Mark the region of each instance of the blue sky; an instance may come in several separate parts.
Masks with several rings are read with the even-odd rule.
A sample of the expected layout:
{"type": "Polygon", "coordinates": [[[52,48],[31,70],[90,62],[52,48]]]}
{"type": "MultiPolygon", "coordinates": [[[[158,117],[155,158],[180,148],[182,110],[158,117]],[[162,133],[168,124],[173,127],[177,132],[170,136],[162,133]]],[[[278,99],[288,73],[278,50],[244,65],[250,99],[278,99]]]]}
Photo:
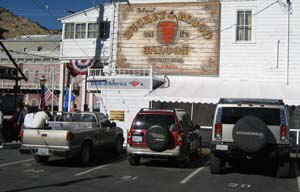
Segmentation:
{"type": "Polygon", "coordinates": [[[70,14],[67,10],[78,11],[83,10],[94,6],[95,5],[99,4],[105,0],[0,0],[0,7],[6,8],[15,14],[19,16],[27,17],[45,27],[49,29],[61,29],[61,25],[57,18],[60,18],[70,14]]]}

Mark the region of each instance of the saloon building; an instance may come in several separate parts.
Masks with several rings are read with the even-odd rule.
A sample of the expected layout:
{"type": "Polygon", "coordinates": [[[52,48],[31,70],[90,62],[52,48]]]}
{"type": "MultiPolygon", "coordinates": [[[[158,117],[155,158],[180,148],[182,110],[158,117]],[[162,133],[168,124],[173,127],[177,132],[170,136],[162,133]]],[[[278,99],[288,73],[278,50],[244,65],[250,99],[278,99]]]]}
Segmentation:
{"type": "Polygon", "coordinates": [[[127,2],[115,2],[95,7],[61,18],[63,25],[63,33],[61,51],[62,66],[74,59],[77,63],[72,66],[79,70],[88,68],[88,75],[73,77],[82,79],[83,92],[87,92],[89,96],[81,96],[89,105],[90,110],[96,107],[108,114],[121,127],[128,130],[137,111],[144,107],[175,108],[183,108],[189,111],[194,122],[203,125],[210,125],[215,105],[221,97],[258,98],[270,98],[283,99],[287,105],[300,105],[300,90],[298,86],[300,82],[300,28],[298,24],[300,19],[300,2],[281,0],[202,0],[131,0],[127,2]],[[91,65],[88,60],[93,61],[91,65]]]}

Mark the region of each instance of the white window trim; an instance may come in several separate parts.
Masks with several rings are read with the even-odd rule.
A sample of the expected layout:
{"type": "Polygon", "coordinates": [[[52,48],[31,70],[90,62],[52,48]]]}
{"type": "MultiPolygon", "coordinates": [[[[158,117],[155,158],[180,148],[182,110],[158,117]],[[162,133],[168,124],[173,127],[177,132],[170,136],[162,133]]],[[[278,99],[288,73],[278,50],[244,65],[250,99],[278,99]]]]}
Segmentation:
{"type": "Polygon", "coordinates": [[[256,44],[256,30],[255,19],[256,7],[252,6],[253,7],[238,7],[234,10],[234,14],[235,24],[233,36],[233,44],[256,44]],[[237,35],[237,29],[236,31],[237,26],[237,22],[238,12],[241,11],[251,11],[252,15],[252,19],[251,17],[252,22],[251,35],[251,40],[247,41],[239,40],[236,39],[237,35]]]}

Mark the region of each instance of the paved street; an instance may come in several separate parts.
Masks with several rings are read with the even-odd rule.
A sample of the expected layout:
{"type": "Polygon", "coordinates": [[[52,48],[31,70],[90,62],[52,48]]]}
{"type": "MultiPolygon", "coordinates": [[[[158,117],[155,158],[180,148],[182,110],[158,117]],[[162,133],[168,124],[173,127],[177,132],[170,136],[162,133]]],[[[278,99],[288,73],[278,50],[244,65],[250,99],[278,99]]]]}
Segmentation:
{"type": "Polygon", "coordinates": [[[211,175],[209,171],[208,162],[204,160],[198,160],[193,162],[189,168],[178,168],[174,165],[170,165],[168,162],[160,160],[143,160],[141,165],[136,167],[130,166],[127,161],[125,155],[118,157],[105,153],[99,154],[94,164],[89,167],[82,167],[77,161],[69,162],[59,159],[53,159],[46,165],[41,165],[36,163],[31,155],[22,155],[15,149],[0,149],[0,192],[7,192],[36,191],[82,191],[86,192],[91,191],[134,191],[138,192],[143,191],[156,192],[160,191],[185,192],[191,191],[219,192],[223,191],[230,192],[260,192],[264,191],[281,192],[299,192],[299,177],[287,179],[279,179],[268,176],[261,171],[252,172],[227,169],[223,175],[211,175]]]}

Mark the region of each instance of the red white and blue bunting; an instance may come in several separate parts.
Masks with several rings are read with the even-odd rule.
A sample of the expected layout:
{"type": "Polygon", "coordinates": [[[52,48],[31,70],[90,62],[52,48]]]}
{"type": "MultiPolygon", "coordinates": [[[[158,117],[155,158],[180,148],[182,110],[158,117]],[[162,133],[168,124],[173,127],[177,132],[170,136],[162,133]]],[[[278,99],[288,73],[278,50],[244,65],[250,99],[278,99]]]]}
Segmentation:
{"type": "Polygon", "coordinates": [[[77,60],[73,59],[75,60],[70,60],[70,61],[67,66],[72,76],[83,75],[87,74],[88,68],[93,66],[95,62],[95,59],[87,59],[77,60]]]}

